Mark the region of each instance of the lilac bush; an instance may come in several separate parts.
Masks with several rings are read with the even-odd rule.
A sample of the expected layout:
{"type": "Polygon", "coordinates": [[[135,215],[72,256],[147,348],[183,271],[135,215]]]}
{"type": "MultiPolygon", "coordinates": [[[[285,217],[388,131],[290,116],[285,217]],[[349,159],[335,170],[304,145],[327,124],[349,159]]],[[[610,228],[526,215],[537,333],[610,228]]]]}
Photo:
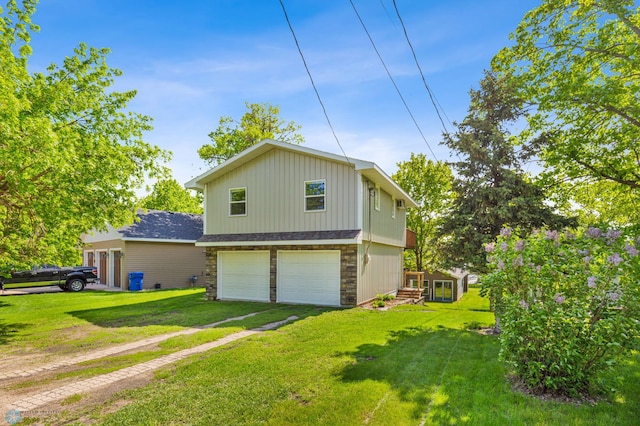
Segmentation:
{"type": "Polygon", "coordinates": [[[488,244],[485,248],[491,271],[483,280],[483,291],[490,295],[500,327],[501,358],[512,366],[517,376],[532,390],[573,396],[599,391],[601,374],[614,365],[621,353],[634,347],[640,338],[640,239],[635,239],[619,230],[591,227],[574,233],[549,230],[535,232],[525,239],[520,238],[516,231],[504,230],[495,243],[488,244]]]}

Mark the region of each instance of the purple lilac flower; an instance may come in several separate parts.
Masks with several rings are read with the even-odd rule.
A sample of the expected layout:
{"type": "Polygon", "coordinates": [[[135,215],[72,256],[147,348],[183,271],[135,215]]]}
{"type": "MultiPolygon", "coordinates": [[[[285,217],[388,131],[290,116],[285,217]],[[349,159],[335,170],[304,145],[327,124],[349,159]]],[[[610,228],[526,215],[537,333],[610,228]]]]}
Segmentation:
{"type": "Polygon", "coordinates": [[[586,230],[586,235],[591,238],[599,238],[604,233],[599,228],[593,227],[589,227],[587,231],[586,230]]]}
{"type": "Polygon", "coordinates": [[[524,261],[523,260],[522,255],[518,255],[512,262],[514,267],[522,266],[524,265],[524,261]]]}
{"type": "Polygon", "coordinates": [[[622,235],[622,231],[618,230],[611,229],[610,231],[609,229],[605,235],[605,239],[607,240],[607,244],[611,245],[612,244],[622,235]]]}
{"type": "Polygon", "coordinates": [[[494,251],[495,249],[495,243],[492,242],[490,243],[485,244],[485,251],[488,253],[490,253],[494,251]]]}
{"type": "Polygon", "coordinates": [[[623,259],[618,253],[614,253],[614,254],[608,257],[607,260],[615,266],[619,265],[623,260],[623,259]]]}
{"type": "Polygon", "coordinates": [[[590,288],[594,288],[596,287],[596,283],[597,279],[595,276],[589,276],[587,279],[588,287],[590,288]]]}
{"type": "Polygon", "coordinates": [[[566,231],[565,236],[568,240],[574,240],[576,237],[576,235],[570,231],[566,231]]]}
{"type": "Polygon", "coordinates": [[[548,230],[545,235],[545,239],[550,240],[556,241],[557,242],[559,238],[559,234],[558,231],[554,230],[548,230]]]}
{"type": "Polygon", "coordinates": [[[512,229],[509,227],[505,227],[507,228],[502,228],[500,232],[500,235],[507,238],[511,236],[512,234],[512,229]]]}
{"type": "Polygon", "coordinates": [[[580,255],[584,256],[589,254],[589,250],[587,250],[579,249],[578,252],[580,255]]]}
{"type": "Polygon", "coordinates": [[[566,297],[558,293],[554,297],[555,302],[558,304],[562,304],[565,302],[566,298],[566,297]]]}
{"type": "Polygon", "coordinates": [[[521,251],[524,249],[525,245],[525,241],[523,240],[518,240],[515,245],[514,249],[517,251],[521,251]]]}
{"type": "Polygon", "coordinates": [[[541,265],[537,265],[536,268],[536,272],[540,272],[541,270],[541,265]]]}
{"type": "Polygon", "coordinates": [[[638,255],[639,251],[636,247],[630,244],[627,244],[626,247],[626,251],[632,258],[638,255]]]}
{"type": "Polygon", "coordinates": [[[508,244],[506,242],[502,242],[500,246],[500,248],[502,251],[506,251],[508,248],[508,244]]]}
{"type": "Polygon", "coordinates": [[[499,259],[497,263],[497,267],[499,271],[500,270],[504,269],[505,266],[503,260],[501,259],[499,259]]]}
{"type": "Polygon", "coordinates": [[[520,303],[519,303],[522,308],[526,309],[530,306],[529,305],[525,300],[521,300],[520,303]]]}
{"type": "Polygon", "coordinates": [[[583,260],[585,264],[589,264],[592,259],[592,257],[590,256],[585,256],[583,259],[583,260]]]}
{"type": "Polygon", "coordinates": [[[619,300],[619,299],[621,295],[617,292],[610,292],[608,293],[607,294],[607,298],[611,299],[610,300],[615,302],[615,301],[619,300]]]}

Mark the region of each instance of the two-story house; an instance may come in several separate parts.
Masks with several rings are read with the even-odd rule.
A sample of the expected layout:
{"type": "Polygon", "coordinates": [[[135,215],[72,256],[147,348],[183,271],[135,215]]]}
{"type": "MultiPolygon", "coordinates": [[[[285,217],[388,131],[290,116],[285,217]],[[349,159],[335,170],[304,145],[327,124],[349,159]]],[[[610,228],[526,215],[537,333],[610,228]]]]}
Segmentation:
{"type": "Polygon", "coordinates": [[[394,292],[403,285],[403,252],[405,245],[406,208],[416,207],[415,202],[374,163],[359,160],[273,140],[264,140],[189,182],[184,186],[204,192],[204,235],[195,244],[206,249],[207,266],[205,271],[208,299],[241,300],[287,303],[302,303],[337,306],[352,306],[371,300],[378,294],[394,292]]]}

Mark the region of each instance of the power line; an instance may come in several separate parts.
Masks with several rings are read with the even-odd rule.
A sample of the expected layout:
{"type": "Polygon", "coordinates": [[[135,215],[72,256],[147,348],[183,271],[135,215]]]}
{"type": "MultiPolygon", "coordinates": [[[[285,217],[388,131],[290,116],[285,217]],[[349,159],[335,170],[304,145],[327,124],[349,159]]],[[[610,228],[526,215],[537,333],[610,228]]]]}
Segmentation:
{"type": "Polygon", "coordinates": [[[399,12],[397,5],[396,0],[393,0],[394,9],[402,27],[405,38],[409,46],[413,56],[415,62],[419,72],[432,104],[442,125],[445,134],[449,134],[449,132],[440,113],[440,111],[436,102],[435,96],[430,88],[427,83],[425,77],[418,60],[414,49],[409,37],[405,26],[402,18],[399,12]]]}
{"type": "Polygon", "coordinates": [[[370,41],[386,72],[409,114],[420,134],[423,140],[427,146],[433,157],[437,162],[437,158],[431,147],[423,133],[414,116],[400,91],[387,66],[377,48],[363,21],[354,4],[352,0],[349,0],[355,13],[370,41]]]}
{"type": "Polygon", "coordinates": [[[342,153],[349,164],[351,163],[342,146],[332,125],[323,102],[322,102],[321,98],[309,69],[294,31],[286,10],[283,0],[279,0],[286,20],[296,45],[298,51],[310,80],[312,86],[323,111],[325,117],[335,139],[342,153]]]}

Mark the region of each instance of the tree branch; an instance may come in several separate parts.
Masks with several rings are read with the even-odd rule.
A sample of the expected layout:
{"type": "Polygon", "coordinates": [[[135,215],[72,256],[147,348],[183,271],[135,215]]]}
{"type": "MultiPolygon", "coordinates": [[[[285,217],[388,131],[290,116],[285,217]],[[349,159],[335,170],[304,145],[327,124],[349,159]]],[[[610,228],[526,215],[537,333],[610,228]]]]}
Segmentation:
{"type": "Polygon", "coordinates": [[[624,179],[605,172],[602,170],[578,158],[572,159],[577,163],[581,165],[591,171],[596,175],[609,180],[628,186],[633,189],[640,189],[640,181],[634,180],[624,179]]]}

